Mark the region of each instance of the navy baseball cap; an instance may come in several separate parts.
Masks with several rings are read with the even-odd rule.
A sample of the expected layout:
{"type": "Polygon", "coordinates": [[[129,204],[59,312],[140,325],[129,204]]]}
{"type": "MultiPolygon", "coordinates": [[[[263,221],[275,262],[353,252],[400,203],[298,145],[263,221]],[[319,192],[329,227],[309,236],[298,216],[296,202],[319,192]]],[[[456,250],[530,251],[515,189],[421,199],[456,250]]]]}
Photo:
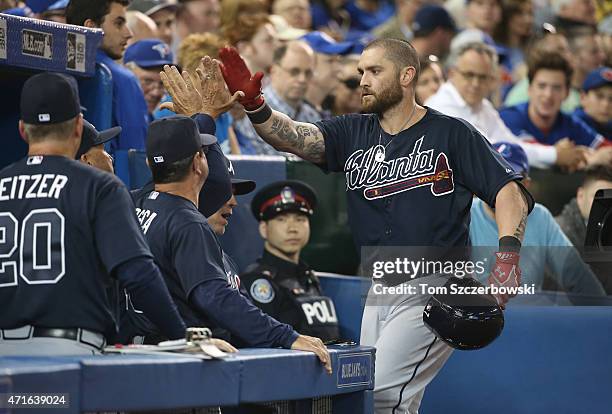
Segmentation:
{"type": "Polygon", "coordinates": [[[344,55],[352,53],[355,46],[353,42],[337,42],[327,34],[319,31],[313,31],[301,37],[300,39],[308,43],[315,52],[323,54],[334,55],[344,55]]]}
{"type": "Polygon", "coordinates": [[[75,159],[78,159],[93,147],[105,143],[116,136],[121,132],[122,128],[118,126],[102,131],[98,131],[93,124],[84,119],[83,122],[83,130],[81,138],[81,144],[77,152],[75,159]]]}
{"type": "Polygon", "coordinates": [[[502,156],[513,169],[517,173],[527,175],[529,172],[529,165],[527,155],[524,149],[519,145],[515,143],[505,142],[499,142],[492,144],[492,145],[495,150],[502,155],[502,156]]]}
{"type": "Polygon", "coordinates": [[[235,178],[235,171],[231,160],[226,158],[227,164],[228,172],[231,178],[231,182],[233,189],[233,195],[244,195],[249,193],[253,191],[256,187],[255,181],[251,180],[235,178]]]}
{"type": "Polygon", "coordinates": [[[313,213],[317,203],[317,197],[312,187],[303,182],[295,180],[287,180],[272,183],[261,189],[254,197],[251,203],[251,210],[255,217],[259,221],[267,221],[285,212],[295,212],[304,214],[310,217],[313,213]]]}
{"type": "Polygon", "coordinates": [[[29,78],[24,84],[22,89],[20,102],[21,118],[24,123],[38,125],[55,124],[63,122],[73,118],[80,114],[84,108],[80,107],[80,101],[78,91],[78,87],[74,78],[61,74],[49,72],[43,72],[29,78]]]}
{"type": "Polygon", "coordinates": [[[608,67],[601,67],[594,70],[589,73],[584,81],[582,86],[582,90],[586,92],[590,91],[590,90],[599,88],[603,86],[612,86],[612,68],[608,67]]]}
{"type": "Polygon", "coordinates": [[[456,33],[457,28],[454,20],[445,8],[437,5],[425,5],[418,10],[412,24],[412,30],[415,35],[422,33],[428,33],[439,27],[448,29],[456,33]]]}
{"type": "Polygon", "coordinates": [[[149,126],[146,144],[146,152],[147,158],[151,166],[162,165],[166,165],[186,158],[194,154],[203,147],[212,145],[217,142],[216,136],[206,134],[200,134],[196,123],[192,118],[181,115],[176,115],[169,117],[160,119],[152,122],[149,126]]]}
{"type": "Polygon", "coordinates": [[[229,161],[225,156],[218,143],[210,146],[206,157],[208,165],[209,174],[200,192],[198,209],[204,216],[208,218],[221,208],[232,196],[232,186],[229,171],[227,166],[229,161]]]}
{"type": "Polygon", "coordinates": [[[147,68],[160,67],[166,65],[173,65],[174,56],[169,46],[159,39],[143,39],[132,44],[127,48],[124,54],[124,63],[132,62],[142,68],[147,68]]]}
{"type": "Polygon", "coordinates": [[[179,5],[168,0],[134,0],[129,4],[128,10],[132,11],[139,11],[149,16],[161,10],[165,9],[169,9],[177,12],[179,5]]]}

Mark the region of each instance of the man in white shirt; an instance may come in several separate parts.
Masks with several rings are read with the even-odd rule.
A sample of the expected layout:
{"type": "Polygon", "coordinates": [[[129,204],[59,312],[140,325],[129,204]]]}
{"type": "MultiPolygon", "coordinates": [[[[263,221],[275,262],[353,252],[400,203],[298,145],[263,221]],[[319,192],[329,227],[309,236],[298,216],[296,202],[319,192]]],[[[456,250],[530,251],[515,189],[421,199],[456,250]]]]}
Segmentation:
{"type": "Polygon", "coordinates": [[[540,168],[548,168],[555,164],[561,167],[573,164],[576,154],[571,145],[565,142],[555,146],[550,146],[524,142],[515,136],[504,123],[492,103],[486,98],[491,92],[498,67],[498,59],[495,50],[491,47],[481,42],[469,42],[452,51],[448,59],[449,73],[449,80],[441,86],[439,90],[425,102],[425,105],[448,115],[464,119],[475,127],[492,143],[503,141],[514,142],[522,146],[527,154],[530,166],[540,168]]]}

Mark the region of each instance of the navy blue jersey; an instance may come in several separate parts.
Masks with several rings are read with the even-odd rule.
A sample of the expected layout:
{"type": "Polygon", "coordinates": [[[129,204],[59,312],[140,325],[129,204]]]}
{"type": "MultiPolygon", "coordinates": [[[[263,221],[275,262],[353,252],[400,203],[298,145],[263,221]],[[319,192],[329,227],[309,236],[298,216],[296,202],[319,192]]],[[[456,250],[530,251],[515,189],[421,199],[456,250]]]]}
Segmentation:
{"type": "Polygon", "coordinates": [[[14,328],[25,325],[54,328],[83,328],[111,335],[116,330],[106,289],[110,283],[109,276],[118,265],[137,257],[151,257],[150,251],[138,226],[129,194],[124,185],[112,175],[61,156],[30,156],[0,171],[0,301],[2,305],[0,328],[14,328]]]}
{"type": "Polygon", "coordinates": [[[498,192],[507,182],[521,179],[478,131],[465,121],[445,115],[429,108],[425,116],[410,128],[392,137],[381,129],[377,115],[346,115],[315,123],[325,138],[326,164],[321,167],[328,171],[343,171],[346,176],[349,222],[357,246],[464,246],[468,244],[470,209],[473,193],[493,207],[498,192]],[[377,160],[376,153],[385,151],[385,160],[377,160]]]}
{"type": "Polygon", "coordinates": [[[145,236],[170,292],[187,326],[212,326],[211,321],[204,315],[197,313],[190,303],[190,295],[196,286],[210,279],[220,279],[227,280],[223,264],[222,251],[213,232],[205,218],[191,201],[179,196],[154,191],[136,201],[136,212],[145,236]]]}
{"type": "Polygon", "coordinates": [[[288,325],[282,324],[263,313],[239,293],[239,280],[232,276],[236,272],[226,268],[221,247],[217,238],[204,217],[192,202],[179,196],[154,191],[136,201],[136,212],[152,252],[181,315],[187,326],[205,326],[213,329],[213,334],[229,339],[226,333],[250,346],[262,347],[279,346],[289,347],[298,336],[288,325]]]}

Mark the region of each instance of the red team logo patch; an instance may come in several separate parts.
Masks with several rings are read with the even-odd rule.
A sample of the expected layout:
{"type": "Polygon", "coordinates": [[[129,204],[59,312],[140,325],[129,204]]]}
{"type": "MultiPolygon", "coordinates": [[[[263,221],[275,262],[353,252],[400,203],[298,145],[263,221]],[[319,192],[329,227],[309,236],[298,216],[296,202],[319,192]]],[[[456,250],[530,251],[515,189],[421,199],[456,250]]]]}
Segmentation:
{"type": "Polygon", "coordinates": [[[378,145],[365,150],[359,149],[350,155],[345,164],[347,188],[353,191],[364,187],[363,194],[366,199],[371,200],[382,198],[417,188],[429,186],[433,196],[440,196],[454,192],[453,172],[448,165],[448,157],[441,151],[434,160],[434,149],[421,151],[424,135],[416,143],[408,157],[400,157],[387,161],[376,161],[375,156],[382,146],[378,145]]]}

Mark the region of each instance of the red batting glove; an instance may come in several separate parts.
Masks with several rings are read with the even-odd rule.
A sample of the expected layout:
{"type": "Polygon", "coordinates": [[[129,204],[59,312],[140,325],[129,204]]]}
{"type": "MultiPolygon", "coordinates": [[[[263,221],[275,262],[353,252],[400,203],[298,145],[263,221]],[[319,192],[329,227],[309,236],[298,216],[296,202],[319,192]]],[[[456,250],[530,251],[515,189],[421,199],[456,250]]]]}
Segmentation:
{"type": "MultiPolygon", "coordinates": [[[[521,282],[521,270],[519,266],[519,261],[520,257],[518,252],[497,252],[495,265],[488,279],[489,285],[495,285],[501,287],[518,287],[521,282]]],[[[498,295],[494,295],[498,303],[502,306],[509,301],[509,297],[517,295],[500,294],[498,295]]]]}
{"type": "Polygon", "coordinates": [[[264,103],[264,99],[261,90],[261,82],[264,75],[261,71],[252,76],[243,59],[234,47],[222,47],[219,52],[219,57],[221,61],[220,66],[224,79],[232,95],[238,91],[242,91],[245,95],[238,100],[244,107],[248,111],[253,111],[261,107],[264,103]]]}

